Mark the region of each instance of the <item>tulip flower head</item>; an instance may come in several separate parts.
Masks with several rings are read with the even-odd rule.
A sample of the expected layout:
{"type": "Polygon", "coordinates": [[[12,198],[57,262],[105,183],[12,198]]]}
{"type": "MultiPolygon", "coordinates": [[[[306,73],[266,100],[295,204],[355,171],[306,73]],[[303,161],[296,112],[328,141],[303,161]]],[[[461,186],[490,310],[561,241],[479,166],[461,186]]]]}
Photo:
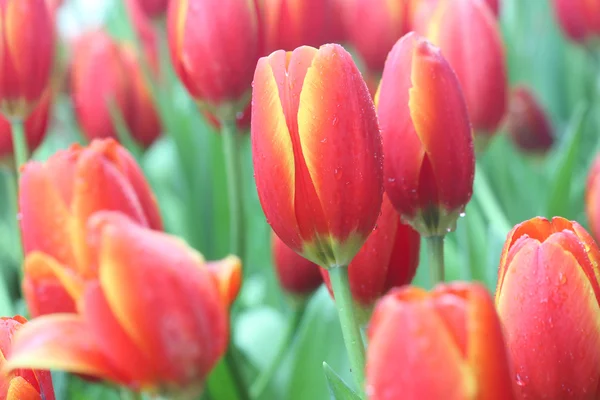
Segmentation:
{"type": "MultiPolygon", "coordinates": [[[[54,400],[55,396],[51,376],[49,371],[42,371],[26,369],[20,369],[7,374],[7,375],[0,377],[0,398],[7,400],[54,400]]],[[[28,321],[19,315],[12,318],[0,317],[0,369],[4,369],[7,358],[11,356],[13,336],[28,321]]]]}
{"type": "Polygon", "coordinates": [[[368,329],[369,344],[367,356],[367,392],[369,400],[410,400],[433,399],[459,400],[470,399],[493,400],[510,400],[514,399],[508,359],[500,322],[494,308],[493,300],[485,288],[478,284],[454,283],[435,287],[430,293],[415,287],[407,287],[394,290],[378,303],[368,329]]]}
{"type": "Polygon", "coordinates": [[[367,87],[349,53],[340,46],[331,44],[319,48],[301,47],[289,53],[278,51],[260,60],[255,73],[252,103],[252,121],[251,132],[254,168],[259,199],[268,222],[282,241],[296,252],[325,268],[347,265],[358,251],[374,227],[380,210],[382,198],[382,155],[381,142],[375,109],[367,87]]]}
{"type": "Polygon", "coordinates": [[[53,21],[45,0],[0,0],[0,111],[7,119],[25,119],[33,110],[42,97],[49,83],[54,58],[55,44],[53,21]]]}
{"type": "Polygon", "coordinates": [[[571,40],[578,43],[584,43],[600,35],[600,1],[596,0],[554,0],[554,11],[561,28],[567,37],[571,40]]]}
{"type": "Polygon", "coordinates": [[[404,221],[411,224],[422,236],[443,236],[454,228],[457,219],[470,199],[472,192],[475,161],[471,131],[467,110],[458,79],[438,48],[419,35],[410,33],[397,42],[388,58],[376,99],[382,132],[384,152],[384,182],[386,193],[404,221]]]}
{"type": "Polygon", "coordinates": [[[141,8],[148,17],[153,18],[159,17],[165,14],[170,0],[136,0],[139,4],[141,8]]]}
{"type": "Polygon", "coordinates": [[[517,225],[508,235],[501,257],[496,294],[496,307],[504,328],[513,370],[517,399],[561,399],[565,398],[596,399],[600,396],[600,272],[597,267],[600,260],[600,251],[591,236],[577,223],[558,217],[549,220],[537,217],[517,225]]]}
{"type": "MultiPolygon", "coordinates": [[[[86,283],[77,300],[78,313],[46,315],[33,320],[17,333],[7,365],[10,370],[31,367],[46,369],[58,369],[108,380],[137,391],[144,391],[172,398],[196,398],[202,390],[205,378],[226,350],[228,338],[228,303],[220,288],[232,286],[227,283],[221,284],[206,265],[202,256],[177,239],[166,234],[143,227],[121,213],[101,211],[91,217],[87,226],[87,238],[93,254],[91,261],[98,268],[98,279],[86,283]]],[[[230,260],[239,267],[239,261],[234,257],[230,260]]]]}

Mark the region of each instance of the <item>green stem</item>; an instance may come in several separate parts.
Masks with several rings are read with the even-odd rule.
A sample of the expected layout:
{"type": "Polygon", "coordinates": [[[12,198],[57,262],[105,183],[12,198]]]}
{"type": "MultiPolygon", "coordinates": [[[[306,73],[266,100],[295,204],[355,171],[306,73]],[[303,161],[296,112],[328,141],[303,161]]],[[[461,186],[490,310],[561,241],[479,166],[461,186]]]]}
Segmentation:
{"type": "Polygon", "coordinates": [[[241,192],[241,171],[240,136],[236,124],[235,118],[231,119],[223,119],[221,122],[223,138],[223,145],[226,168],[228,197],[230,220],[230,252],[244,260],[243,225],[243,200],[241,192]]]}
{"type": "Polygon", "coordinates": [[[125,388],[120,388],[119,392],[119,396],[121,400],[142,400],[144,399],[143,395],[139,392],[130,390],[125,388]]]}
{"type": "Polygon", "coordinates": [[[28,158],[28,148],[26,140],[23,122],[22,120],[13,120],[11,123],[11,127],[14,157],[15,163],[15,170],[19,173],[21,166],[25,164],[28,158]]]}
{"type": "Polygon", "coordinates": [[[476,164],[476,170],[474,184],[474,195],[475,199],[481,208],[485,216],[501,237],[506,236],[511,229],[511,225],[506,217],[489,185],[485,172],[482,167],[476,164]]]}
{"type": "Polygon", "coordinates": [[[436,284],[444,281],[444,236],[430,236],[426,238],[428,250],[430,271],[431,273],[432,285],[436,285],[436,284]]]}
{"type": "Polygon", "coordinates": [[[269,365],[261,373],[250,388],[250,394],[252,399],[259,399],[278,370],[286,355],[292,342],[305,310],[305,302],[294,307],[294,309],[289,319],[279,347],[275,356],[269,365]]]}
{"type": "Polygon", "coordinates": [[[344,340],[350,363],[352,370],[352,374],[357,385],[358,392],[361,394],[361,398],[365,398],[364,393],[364,387],[365,377],[364,373],[365,361],[365,350],[357,318],[354,312],[353,302],[348,279],[348,266],[336,266],[329,269],[329,274],[340,321],[344,340]]]}

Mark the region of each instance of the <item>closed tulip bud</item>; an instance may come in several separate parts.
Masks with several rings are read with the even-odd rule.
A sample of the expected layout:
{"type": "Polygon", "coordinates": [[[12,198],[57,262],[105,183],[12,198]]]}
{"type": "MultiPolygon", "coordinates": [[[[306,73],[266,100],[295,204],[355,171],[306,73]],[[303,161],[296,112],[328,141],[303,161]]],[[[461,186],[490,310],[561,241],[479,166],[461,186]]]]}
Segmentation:
{"type": "Polygon", "coordinates": [[[439,47],[459,79],[469,112],[470,119],[476,135],[484,144],[497,129],[504,115],[507,104],[507,91],[508,85],[506,73],[504,50],[498,23],[490,9],[482,0],[440,0],[429,23],[426,37],[439,47]]]}
{"type": "MultiPolygon", "coordinates": [[[[403,224],[386,195],[384,194],[381,212],[374,229],[359,252],[349,265],[348,269],[350,288],[353,300],[366,309],[370,309],[377,300],[392,288],[409,284],[416,272],[419,260],[420,235],[409,226],[403,224]]],[[[328,271],[320,270],[330,292],[332,294],[328,271]]]]}
{"type": "Polygon", "coordinates": [[[348,265],[373,229],[380,210],[382,198],[382,149],[376,113],[366,85],[351,57],[340,45],[323,45],[319,50],[309,47],[301,47],[290,53],[279,51],[259,60],[254,79],[251,136],[256,184],[260,201],[267,220],[279,238],[292,249],[312,261],[326,268],[336,265],[348,265]]]}
{"type": "Polygon", "coordinates": [[[291,295],[299,297],[304,297],[311,294],[322,284],[323,280],[321,276],[319,266],[301,256],[291,249],[277,237],[274,233],[272,236],[272,243],[273,259],[276,272],[280,285],[285,292],[291,295]]]}
{"type": "Polygon", "coordinates": [[[168,35],[171,58],[177,74],[191,95],[201,106],[220,118],[232,118],[246,107],[250,98],[252,77],[256,64],[262,52],[262,35],[257,0],[171,0],[168,12],[168,35]]]}
{"type": "Polygon", "coordinates": [[[119,212],[98,212],[91,217],[87,226],[86,238],[92,249],[92,263],[98,269],[98,279],[86,283],[78,300],[78,313],[46,315],[29,322],[15,336],[12,352],[5,368],[12,370],[19,368],[58,369],[111,381],[137,391],[143,391],[169,398],[196,398],[202,390],[204,379],[226,350],[228,338],[228,318],[227,303],[218,289],[229,285],[217,283],[201,255],[175,237],[143,227],[119,212]]]}
{"type": "Polygon", "coordinates": [[[600,1],[596,0],[554,0],[554,9],[556,17],[564,33],[570,40],[581,43],[584,43],[589,40],[600,35],[600,1]]]}
{"type": "Polygon", "coordinates": [[[429,293],[419,288],[409,287],[397,289],[386,296],[378,303],[368,329],[369,344],[367,356],[367,392],[370,400],[404,400],[437,399],[457,400],[470,399],[493,400],[510,400],[514,399],[508,359],[500,322],[496,313],[492,299],[484,287],[478,284],[454,283],[438,286],[429,293]]]}
{"type": "MultiPolygon", "coordinates": [[[[29,150],[34,151],[42,142],[47,132],[52,95],[49,89],[43,96],[41,100],[33,111],[26,119],[24,124],[25,136],[29,150]]],[[[10,121],[0,116],[0,158],[13,154],[13,145],[11,133],[11,126],[10,121]]]]}
{"type": "Polygon", "coordinates": [[[55,44],[53,22],[48,8],[44,0],[0,0],[0,112],[10,119],[23,119],[30,114],[42,97],[49,83],[54,58],[55,44]]]}
{"type": "MultiPolygon", "coordinates": [[[[0,398],[6,400],[54,400],[55,396],[51,376],[49,371],[42,371],[27,369],[21,369],[0,377],[0,398]]],[[[3,368],[7,358],[11,356],[13,336],[28,321],[19,315],[12,318],[0,317],[0,368],[3,368]]]]}
{"type": "Polygon", "coordinates": [[[600,242],[600,156],[597,156],[588,175],[585,195],[586,213],[591,232],[595,239],[600,242]]]}
{"type": "Polygon", "coordinates": [[[496,308],[503,324],[513,369],[516,392],[519,399],[597,399],[600,395],[600,340],[599,305],[600,291],[598,263],[600,259],[600,251],[591,236],[578,224],[559,217],[549,220],[538,217],[517,225],[508,235],[501,257],[496,294],[496,308]]]}
{"type": "Polygon", "coordinates": [[[471,131],[466,107],[459,83],[453,71],[438,49],[420,36],[410,33],[397,42],[387,60],[377,98],[384,150],[384,185],[391,202],[404,220],[409,223],[424,236],[442,236],[454,228],[457,218],[471,198],[475,161],[471,131]]]}
{"type": "Polygon", "coordinates": [[[162,229],[162,223],[156,201],[139,167],[130,154],[112,139],[94,141],[86,148],[74,144],[70,149],[57,152],[44,163],[36,162],[27,163],[22,171],[19,187],[19,203],[23,244],[26,256],[23,287],[25,298],[33,316],[56,312],[71,312],[75,309],[72,294],[77,293],[82,281],[97,278],[97,269],[91,262],[90,250],[85,241],[85,232],[87,221],[91,215],[100,210],[111,210],[118,211],[130,217],[142,225],[155,229],[162,229]],[[65,275],[72,278],[73,284],[66,290],[57,282],[65,275]]]}
{"type": "Polygon", "coordinates": [[[509,105],[509,109],[506,117],[506,128],[511,138],[517,147],[523,151],[535,153],[545,153],[551,148],[554,141],[552,126],[544,110],[532,92],[526,86],[517,86],[512,90],[509,105]]]}

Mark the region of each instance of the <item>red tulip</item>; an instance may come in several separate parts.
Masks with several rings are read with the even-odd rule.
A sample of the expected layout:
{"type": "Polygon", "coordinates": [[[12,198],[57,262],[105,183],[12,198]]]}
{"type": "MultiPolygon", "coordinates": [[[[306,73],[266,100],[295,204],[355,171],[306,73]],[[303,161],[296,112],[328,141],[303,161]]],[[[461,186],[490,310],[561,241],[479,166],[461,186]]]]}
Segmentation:
{"type": "Polygon", "coordinates": [[[274,264],[278,279],[281,286],[285,292],[295,296],[303,297],[312,294],[323,282],[320,272],[320,267],[305,258],[301,256],[291,249],[274,234],[272,236],[272,244],[274,264]]]}
{"type": "Polygon", "coordinates": [[[512,90],[509,105],[509,109],[506,118],[506,128],[511,138],[518,148],[526,152],[545,152],[549,150],[554,142],[551,123],[542,107],[533,94],[526,86],[517,86],[512,90]]]}
{"type": "MultiPolygon", "coordinates": [[[[51,376],[49,371],[42,371],[26,369],[23,369],[14,371],[6,376],[2,376],[0,380],[0,398],[6,400],[54,400],[55,396],[51,376]]],[[[6,358],[10,357],[12,349],[12,343],[14,334],[28,321],[19,315],[13,318],[0,318],[0,368],[4,368],[6,362],[6,358]]]]}
{"type": "Polygon", "coordinates": [[[434,44],[438,46],[458,77],[464,94],[472,125],[476,135],[483,135],[483,138],[488,137],[496,131],[505,113],[507,102],[507,90],[508,86],[503,45],[499,26],[490,9],[480,0],[440,0],[434,14],[428,25],[427,36],[434,44]]]}
{"type": "Polygon", "coordinates": [[[423,235],[444,235],[452,229],[458,217],[471,197],[474,174],[474,155],[471,131],[466,107],[458,81],[453,71],[438,49],[418,35],[411,33],[402,38],[394,47],[387,60],[379,90],[377,102],[384,146],[384,185],[391,202],[404,219],[423,235]]]}
{"type": "MultiPolygon", "coordinates": [[[[409,284],[416,272],[419,260],[420,235],[409,226],[403,224],[386,195],[384,194],[381,213],[377,221],[376,226],[359,252],[350,264],[348,270],[350,287],[353,300],[366,308],[371,307],[377,299],[393,288],[409,284]]],[[[328,271],[321,270],[325,283],[332,294],[328,271]]]]}
{"type": "Polygon", "coordinates": [[[97,211],[104,210],[120,211],[144,226],[161,230],[162,224],[156,201],[140,169],[127,151],[111,139],[94,141],[86,149],[74,144],[69,150],[57,152],[46,163],[30,162],[24,166],[20,180],[19,201],[23,242],[26,255],[23,289],[31,314],[35,316],[55,312],[73,312],[75,307],[71,295],[78,292],[82,281],[97,278],[97,269],[91,262],[92,256],[85,240],[85,231],[88,218],[97,211]],[[58,282],[65,274],[77,283],[65,290],[58,282]]]}
{"type": "Polygon", "coordinates": [[[554,0],[554,8],[556,16],[561,27],[568,38],[574,41],[582,43],[594,37],[600,35],[600,1],[596,0],[554,0]]]}
{"type": "MultiPolygon", "coordinates": [[[[228,337],[228,319],[227,304],[219,290],[220,285],[207,267],[201,255],[185,245],[180,239],[143,227],[119,212],[99,212],[90,218],[86,235],[91,251],[91,264],[97,268],[98,280],[86,282],[77,301],[79,313],[46,315],[29,322],[15,336],[12,353],[7,362],[8,369],[25,368],[58,369],[108,380],[135,390],[141,390],[171,398],[184,395],[191,399],[202,390],[204,379],[226,350],[228,337]]],[[[234,261],[239,267],[239,260],[234,261]]]]}
{"type": "Polygon", "coordinates": [[[247,106],[250,95],[253,71],[262,52],[262,37],[257,0],[240,1],[236,0],[171,0],[168,13],[168,32],[171,57],[175,70],[191,95],[204,107],[220,117],[231,118],[247,106]]]}
{"type": "Polygon", "coordinates": [[[368,332],[369,340],[366,371],[367,377],[367,391],[370,400],[429,399],[461,400],[468,399],[493,400],[514,400],[508,360],[501,327],[492,299],[484,287],[478,284],[454,283],[438,286],[429,293],[416,287],[408,287],[397,289],[382,299],[378,304],[371,320],[368,332]]]}
{"type": "Polygon", "coordinates": [[[301,47],[290,53],[278,51],[260,60],[255,73],[252,105],[252,152],[258,195],[268,221],[279,238],[292,249],[320,266],[348,265],[373,229],[381,207],[382,185],[382,156],[381,143],[375,110],[367,88],[349,53],[338,45],[324,45],[319,50],[309,47],[301,47]]]}
{"type": "Polygon", "coordinates": [[[551,221],[537,217],[516,226],[508,235],[501,258],[496,295],[496,308],[503,324],[515,376],[517,399],[598,399],[600,395],[600,272],[598,268],[600,252],[592,237],[578,224],[556,216],[551,221]]]}
{"type": "Polygon", "coordinates": [[[170,0],[136,0],[142,9],[148,17],[153,18],[159,17],[165,14],[170,0]]]}
{"type": "Polygon", "coordinates": [[[591,232],[596,240],[600,242],[600,156],[596,156],[596,158],[591,169],[590,170],[587,181],[585,199],[586,211],[587,217],[591,232]]]}
{"type": "Polygon", "coordinates": [[[23,119],[31,113],[42,97],[49,84],[53,63],[55,46],[53,22],[50,13],[44,0],[0,0],[0,110],[5,117],[23,119]]]}

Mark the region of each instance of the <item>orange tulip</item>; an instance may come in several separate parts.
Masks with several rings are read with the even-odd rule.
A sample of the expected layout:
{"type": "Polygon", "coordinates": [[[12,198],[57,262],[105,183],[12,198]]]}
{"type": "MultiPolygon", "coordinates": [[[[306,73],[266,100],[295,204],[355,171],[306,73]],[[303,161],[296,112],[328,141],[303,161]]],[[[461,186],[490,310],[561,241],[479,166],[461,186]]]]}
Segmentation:
{"type": "MultiPolygon", "coordinates": [[[[45,137],[47,131],[50,107],[52,102],[50,90],[47,90],[38,104],[31,114],[26,119],[24,124],[25,136],[27,141],[28,149],[33,152],[42,142],[45,137]]],[[[0,116],[0,158],[9,155],[13,155],[13,145],[11,133],[11,126],[10,121],[0,116]]]]}
{"type": "Polygon", "coordinates": [[[456,73],[462,88],[475,134],[486,138],[495,133],[504,115],[507,104],[507,90],[508,86],[503,45],[499,25],[489,7],[479,0],[441,0],[437,6],[432,18],[429,22],[426,36],[441,49],[442,53],[456,73]]]}
{"type": "MultiPolygon", "coordinates": [[[[49,371],[42,371],[25,369],[15,371],[0,378],[0,398],[6,400],[54,400],[55,396],[51,376],[49,371]]],[[[0,318],[0,368],[4,368],[7,358],[11,355],[13,336],[28,321],[20,315],[13,318],[0,318]]]]}
{"type": "Polygon", "coordinates": [[[349,53],[340,45],[323,45],[319,50],[309,47],[301,47],[290,53],[278,51],[260,60],[255,73],[252,105],[252,152],[258,195],[268,221],[279,238],[292,249],[320,266],[348,265],[373,229],[381,207],[382,189],[382,150],[376,113],[367,88],[349,53]]]}
{"type": "Polygon", "coordinates": [[[301,256],[291,249],[277,237],[274,233],[272,236],[272,247],[274,263],[275,268],[279,282],[284,291],[294,296],[303,297],[310,295],[322,284],[323,280],[321,276],[319,266],[301,256]]]}
{"type": "Polygon", "coordinates": [[[85,240],[85,231],[88,218],[97,211],[104,210],[120,211],[145,226],[155,229],[162,229],[160,214],[154,197],[140,169],[127,151],[111,139],[94,141],[86,149],[74,144],[69,150],[57,152],[46,163],[30,162],[24,166],[20,180],[19,202],[23,243],[26,256],[25,265],[24,294],[32,315],[36,316],[49,313],[74,311],[74,302],[58,282],[62,275],[68,275],[81,281],[97,278],[97,269],[91,262],[92,256],[85,240]]]}
{"type": "Polygon", "coordinates": [[[16,118],[23,119],[30,114],[42,97],[50,81],[50,77],[53,64],[55,45],[53,22],[48,8],[44,0],[0,0],[0,111],[8,118],[16,118]]]}
{"type": "Polygon", "coordinates": [[[171,0],[168,12],[168,34],[171,57],[176,72],[189,92],[203,107],[222,118],[232,118],[246,107],[250,98],[252,77],[256,64],[262,52],[262,37],[257,0],[171,0]]]}
{"type": "Polygon", "coordinates": [[[517,399],[598,399],[600,394],[600,273],[598,266],[600,259],[600,251],[591,236],[578,224],[559,217],[549,220],[538,217],[517,225],[508,235],[501,257],[496,295],[496,307],[503,325],[513,367],[517,399]]]}
{"type": "Polygon", "coordinates": [[[523,151],[528,152],[539,152],[543,153],[549,150],[554,142],[552,126],[545,112],[538,101],[534,96],[530,89],[524,86],[517,86],[512,90],[510,98],[508,113],[506,117],[506,129],[516,146],[523,151]]]}
{"type": "Polygon", "coordinates": [[[384,147],[384,181],[385,189],[392,203],[401,216],[423,235],[443,236],[454,227],[456,220],[471,197],[474,174],[474,156],[472,136],[466,107],[458,80],[439,50],[422,37],[412,33],[402,38],[394,47],[387,60],[379,90],[377,100],[384,147]]]}
{"type": "MultiPolygon", "coordinates": [[[[98,280],[87,282],[77,296],[78,313],[46,315],[31,321],[15,335],[12,354],[7,361],[7,369],[25,368],[58,369],[108,380],[135,390],[145,391],[169,397],[186,395],[191,398],[202,390],[204,379],[226,350],[228,338],[228,304],[219,289],[230,285],[219,283],[204,262],[203,257],[176,238],[143,227],[119,212],[98,212],[90,218],[86,232],[92,255],[90,262],[97,268],[98,280]]],[[[239,260],[232,257],[233,268],[240,269],[239,260]]],[[[62,283],[70,285],[67,278],[62,283]]]]}
{"type": "Polygon", "coordinates": [[[485,288],[478,284],[454,283],[438,286],[429,293],[416,287],[408,287],[395,290],[379,302],[374,313],[368,330],[369,342],[367,357],[367,392],[370,400],[411,400],[434,399],[457,400],[471,399],[490,400],[509,400],[514,399],[506,348],[503,339],[502,329],[491,298],[485,288]]]}
{"type": "MultiPolygon", "coordinates": [[[[350,288],[353,300],[365,308],[373,307],[374,302],[392,288],[409,284],[416,272],[419,261],[420,235],[409,226],[403,224],[386,195],[384,193],[381,213],[374,229],[361,249],[349,265],[348,269],[350,288]]],[[[321,270],[325,282],[331,294],[332,292],[328,271],[321,270]]]]}
{"type": "Polygon", "coordinates": [[[573,41],[583,43],[590,39],[600,35],[600,0],[554,0],[554,10],[559,23],[567,37],[573,41]]]}

